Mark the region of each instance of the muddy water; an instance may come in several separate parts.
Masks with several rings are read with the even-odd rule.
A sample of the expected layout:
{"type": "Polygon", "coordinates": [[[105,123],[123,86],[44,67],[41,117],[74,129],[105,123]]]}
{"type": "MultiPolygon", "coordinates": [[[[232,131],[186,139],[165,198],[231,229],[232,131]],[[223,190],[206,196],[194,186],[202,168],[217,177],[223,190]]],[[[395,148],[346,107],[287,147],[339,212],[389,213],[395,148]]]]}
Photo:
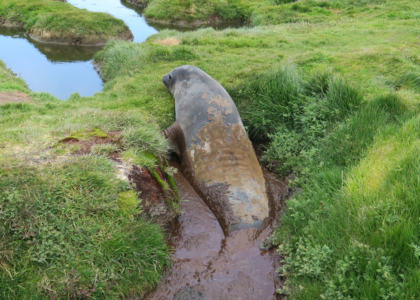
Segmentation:
{"type": "MultiPolygon", "coordinates": [[[[181,196],[184,200],[181,204],[183,213],[178,219],[170,235],[170,245],[173,250],[173,266],[164,276],[158,287],[147,295],[144,299],[155,300],[197,300],[201,299],[228,300],[265,300],[276,299],[275,292],[281,282],[275,270],[279,267],[279,260],[274,249],[266,250],[260,248],[264,239],[270,236],[278,220],[278,216],[287,194],[287,182],[264,170],[265,178],[267,182],[267,190],[270,200],[271,222],[269,226],[262,230],[251,228],[237,231],[225,239],[223,231],[214,215],[179,171],[175,177],[181,196]]],[[[180,167],[174,163],[174,167],[180,167]]]]}

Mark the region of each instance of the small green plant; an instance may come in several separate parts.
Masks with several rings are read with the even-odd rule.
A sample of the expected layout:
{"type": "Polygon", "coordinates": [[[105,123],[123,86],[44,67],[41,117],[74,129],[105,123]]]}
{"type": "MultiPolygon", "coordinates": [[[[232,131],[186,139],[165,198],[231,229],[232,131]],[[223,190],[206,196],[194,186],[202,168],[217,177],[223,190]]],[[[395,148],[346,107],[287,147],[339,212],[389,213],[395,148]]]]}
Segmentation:
{"type": "Polygon", "coordinates": [[[103,138],[107,138],[108,136],[102,129],[96,128],[97,129],[87,130],[82,130],[75,132],[73,132],[68,136],[60,140],[62,142],[64,142],[70,140],[81,140],[90,139],[94,137],[103,138]]]}
{"type": "Polygon", "coordinates": [[[140,205],[141,201],[139,197],[138,193],[132,190],[121,192],[118,195],[117,199],[117,203],[121,210],[126,213],[130,215],[137,214],[141,213],[142,208],[140,205]]]}
{"type": "MultiPolygon", "coordinates": [[[[165,153],[168,149],[168,144],[166,140],[161,133],[157,129],[144,126],[139,127],[129,127],[124,130],[122,134],[123,138],[123,143],[124,147],[128,148],[129,147],[137,150],[142,152],[146,151],[149,153],[154,153],[159,155],[165,153]]],[[[148,155],[146,152],[144,155],[148,155]]]]}
{"type": "Polygon", "coordinates": [[[91,151],[94,154],[103,155],[107,155],[114,152],[119,151],[119,146],[111,143],[107,143],[105,144],[96,144],[92,146],[91,151]]]}
{"type": "MultiPolygon", "coordinates": [[[[113,163],[105,158],[92,155],[74,157],[41,166],[29,166],[23,161],[10,159],[1,163],[0,174],[1,222],[5,226],[0,226],[2,265],[6,270],[0,280],[0,285],[19,295],[28,291],[40,298],[52,293],[60,297],[66,297],[70,293],[80,295],[87,291],[94,297],[114,297],[134,291],[142,291],[147,286],[156,284],[163,271],[163,267],[169,265],[169,254],[165,244],[162,230],[158,226],[132,215],[137,215],[140,211],[138,193],[130,189],[127,183],[116,178],[113,163]],[[19,188],[24,181],[26,189],[19,188]],[[21,270],[25,266],[25,273],[21,270]]],[[[2,288],[2,297],[6,299],[12,296],[2,288]]]]}

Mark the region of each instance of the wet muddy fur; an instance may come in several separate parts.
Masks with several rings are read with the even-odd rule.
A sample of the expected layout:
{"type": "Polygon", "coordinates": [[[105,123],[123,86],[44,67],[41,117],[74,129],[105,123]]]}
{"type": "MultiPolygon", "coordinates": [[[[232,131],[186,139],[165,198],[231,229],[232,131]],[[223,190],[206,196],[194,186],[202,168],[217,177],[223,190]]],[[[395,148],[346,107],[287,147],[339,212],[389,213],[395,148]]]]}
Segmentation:
{"type": "Polygon", "coordinates": [[[251,143],[248,138],[238,112],[235,105],[225,89],[206,73],[198,68],[191,66],[182,66],[165,75],[162,81],[175,97],[176,117],[177,121],[165,131],[166,137],[172,141],[174,150],[181,158],[184,174],[201,195],[218,219],[225,233],[228,234],[236,230],[250,227],[261,228],[265,225],[269,210],[263,175],[251,143]]]}

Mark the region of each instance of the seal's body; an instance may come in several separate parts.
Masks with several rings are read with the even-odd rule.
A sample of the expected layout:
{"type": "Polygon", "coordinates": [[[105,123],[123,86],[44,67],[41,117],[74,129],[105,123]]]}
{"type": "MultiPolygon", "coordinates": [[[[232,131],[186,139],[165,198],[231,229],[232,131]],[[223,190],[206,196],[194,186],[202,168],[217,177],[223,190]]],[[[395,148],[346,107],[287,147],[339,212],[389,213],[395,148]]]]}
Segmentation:
{"type": "Polygon", "coordinates": [[[176,122],[164,132],[167,138],[172,140],[174,149],[181,157],[184,173],[203,197],[207,204],[216,216],[224,229],[228,233],[239,229],[251,227],[261,228],[269,213],[268,199],[266,194],[264,177],[251,143],[248,138],[235,104],[224,88],[215,80],[199,68],[192,66],[183,66],[173,70],[163,77],[163,81],[175,98],[176,122]]]}

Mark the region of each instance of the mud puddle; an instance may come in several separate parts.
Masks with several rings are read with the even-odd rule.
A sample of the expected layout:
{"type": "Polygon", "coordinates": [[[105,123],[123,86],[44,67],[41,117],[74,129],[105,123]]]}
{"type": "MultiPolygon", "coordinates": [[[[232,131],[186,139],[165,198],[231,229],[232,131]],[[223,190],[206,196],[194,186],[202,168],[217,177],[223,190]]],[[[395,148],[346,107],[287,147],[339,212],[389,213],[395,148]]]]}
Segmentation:
{"type": "MultiPolygon", "coordinates": [[[[267,192],[270,199],[270,212],[271,222],[265,229],[259,230],[252,228],[237,231],[225,238],[223,231],[214,215],[180,172],[174,176],[180,192],[182,212],[172,229],[169,242],[170,246],[173,250],[173,262],[171,270],[167,271],[159,285],[152,292],[148,293],[144,299],[162,300],[172,299],[177,300],[199,300],[203,299],[226,300],[234,299],[253,300],[266,300],[277,299],[275,291],[280,287],[281,282],[275,270],[279,267],[279,258],[274,249],[266,250],[260,248],[264,240],[271,235],[278,222],[279,214],[288,193],[287,180],[282,180],[267,170],[263,169],[266,182],[267,192]]],[[[173,162],[171,166],[181,169],[179,164],[173,162]]]]}

